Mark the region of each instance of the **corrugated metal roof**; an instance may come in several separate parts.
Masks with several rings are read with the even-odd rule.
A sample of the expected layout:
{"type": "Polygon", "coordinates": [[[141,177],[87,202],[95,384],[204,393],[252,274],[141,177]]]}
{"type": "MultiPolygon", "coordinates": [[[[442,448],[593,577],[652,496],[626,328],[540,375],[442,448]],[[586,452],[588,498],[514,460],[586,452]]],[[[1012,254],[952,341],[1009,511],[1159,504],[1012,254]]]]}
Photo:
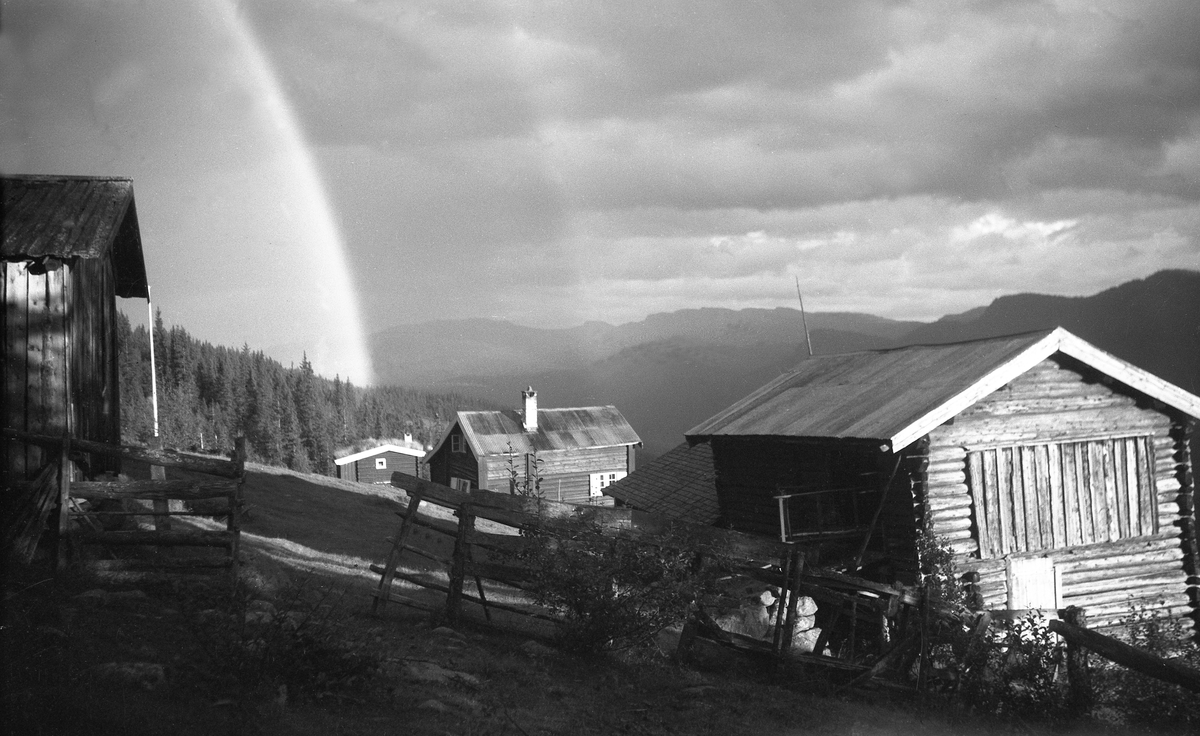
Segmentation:
{"type": "Polygon", "coordinates": [[[100,258],[111,252],[116,278],[116,294],[122,297],[148,297],[147,282],[131,179],[112,177],[39,176],[0,176],[0,258],[11,261],[51,258],[66,260],[100,258]]]}
{"type": "Polygon", "coordinates": [[[691,441],[717,436],[784,436],[788,437],[890,440],[939,407],[976,385],[986,376],[1052,335],[1051,330],[1021,335],[943,345],[920,345],[888,350],[811,357],[786,374],[685,433],[691,441]]]}
{"type": "Polygon", "coordinates": [[[691,446],[685,442],[604,489],[605,494],[620,500],[637,509],[666,515],[686,522],[709,525],[717,522],[720,516],[711,446],[705,442],[691,446]]]}
{"type": "Polygon", "coordinates": [[[572,449],[609,447],[640,444],[641,440],[618,410],[612,405],[604,406],[573,408],[541,409],[537,411],[538,428],[536,432],[524,432],[520,412],[515,410],[497,411],[463,411],[457,413],[458,423],[477,457],[506,455],[510,452],[525,453],[572,449]]]}

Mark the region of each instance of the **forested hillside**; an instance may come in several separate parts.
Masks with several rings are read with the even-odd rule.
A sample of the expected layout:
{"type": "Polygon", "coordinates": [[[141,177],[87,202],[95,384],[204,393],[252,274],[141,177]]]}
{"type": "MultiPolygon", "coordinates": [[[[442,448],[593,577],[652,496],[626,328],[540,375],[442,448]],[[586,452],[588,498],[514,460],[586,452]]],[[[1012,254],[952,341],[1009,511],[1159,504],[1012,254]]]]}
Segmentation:
{"type": "MultiPolygon", "coordinates": [[[[487,403],[455,394],[433,394],[395,386],[359,387],[337,377],[332,380],[315,375],[307,358],[297,367],[287,367],[246,346],[239,350],[196,340],[181,326],[166,328],[159,313],[154,331],[160,435],[167,446],[208,451],[227,451],[238,433],[246,435],[252,460],[302,471],[332,474],[334,450],[371,438],[399,437],[408,432],[423,444],[435,441],[458,409],[491,408],[487,403]]],[[[146,444],[153,435],[150,340],[145,327],[134,329],[123,314],[118,326],[121,405],[123,440],[128,443],[146,444]]]]}

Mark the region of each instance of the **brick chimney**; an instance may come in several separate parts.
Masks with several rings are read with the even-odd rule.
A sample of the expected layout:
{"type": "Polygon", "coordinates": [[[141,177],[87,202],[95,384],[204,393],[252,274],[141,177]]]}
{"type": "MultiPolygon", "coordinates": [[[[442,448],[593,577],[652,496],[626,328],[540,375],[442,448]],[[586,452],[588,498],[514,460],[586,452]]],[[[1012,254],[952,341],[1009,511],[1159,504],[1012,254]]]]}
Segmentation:
{"type": "Polygon", "coordinates": [[[531,386],[522,392],[523,406],[523,428],[525,432],[536,432],[538,428],[537,419],[537,395],[531,386]]]}

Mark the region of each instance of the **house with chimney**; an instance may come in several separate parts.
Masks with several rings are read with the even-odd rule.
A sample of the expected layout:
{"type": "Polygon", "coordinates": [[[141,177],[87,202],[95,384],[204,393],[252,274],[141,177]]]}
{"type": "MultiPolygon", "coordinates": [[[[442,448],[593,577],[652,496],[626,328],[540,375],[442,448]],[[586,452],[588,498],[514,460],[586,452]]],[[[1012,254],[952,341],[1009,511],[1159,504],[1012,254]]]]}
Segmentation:
{"type": "Polygon", "coordinates": [[[567,408],[539,408],[537,393],[530,386],[521,395],[521,408],[514,410],[457,412],[453,422],[428,456],[426,463],[430,481],[466,491],[482,488],[498,491],[511,491],[514,471],[518,482],[535,477],[540,478],[540,493],[544,498],[575,504],[612,505],[613,499],[603,493],[608,486],[632,472],[636,464],[636,451],[643,442],[617,408],[611,405],[567,408]]]}

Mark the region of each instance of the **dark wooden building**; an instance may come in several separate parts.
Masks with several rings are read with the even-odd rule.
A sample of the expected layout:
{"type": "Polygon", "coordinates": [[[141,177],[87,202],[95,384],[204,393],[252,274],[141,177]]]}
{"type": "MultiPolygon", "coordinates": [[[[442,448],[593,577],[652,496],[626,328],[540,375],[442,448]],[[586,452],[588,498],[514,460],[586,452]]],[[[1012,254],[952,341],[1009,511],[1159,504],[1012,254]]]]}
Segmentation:
{"type": "Polygon", "coordinates": [[[612,505],[612,498],[604,495],[605,488],[634,470],[636,448],[641,447],[641,439],[614,406],[538,409],[536,392],[530,388],[522,393],[523,409],[506,411],[461,411],[427,459],[430,481],[457,488],[467,489],[484,488],[502,491],[510,490],[511,469],[515,467],[521,480],[527,478],[527,466],[536,459],[539,463],[542,495],[548,499],[581,504],[612,505]]]}
{"type": "Polygon", "coordinates": [[[1200,398],[1098,349],[1060,328],[1052,331],[962,343],[814,357],[688,432],[689,442],[711,442],[722,523],[747,531],[779,535],[815,546],[826,561],[852,562],[868,537],[863,569],[911,583],[917,575],[916,536],[922,525],[953,550],[957,572],[977,572],[983,604],[990,609],[1054,609],[1069,604],[1087,608],[1092,625],[1108,627],[1134,609],[1195,616],[1197,605],[1197,550],[1189,437],[1200,414],[1200,398]]]}
{"type": "MultiPolygon", "coordinates": [[[[50,176],[8,176],[0,178],[0,268],[2,272],[4,363],[2,386],[4,427],[58,437],[68,432],[74,437],[120,444],[120,405],[116,334],[116,297],[149,297],[131,180],[120,178],[50,176]]],[[[43,463],[42,450],[34,445],[5,441],[3,463],[6,474],[14,480],[31,477],[43,463]]],[[[93,457],[93,470],[103,469],[108,461],[93,457]]]]}
{"type": "Polygon", "coordinates": [[[397,471],[420,477],[422,460],[427,453],[420,445],[407,438],[403,445],[385,444],[335,459],[336,477],[362,483],[390,485],[392,473],[397,471]]]}

